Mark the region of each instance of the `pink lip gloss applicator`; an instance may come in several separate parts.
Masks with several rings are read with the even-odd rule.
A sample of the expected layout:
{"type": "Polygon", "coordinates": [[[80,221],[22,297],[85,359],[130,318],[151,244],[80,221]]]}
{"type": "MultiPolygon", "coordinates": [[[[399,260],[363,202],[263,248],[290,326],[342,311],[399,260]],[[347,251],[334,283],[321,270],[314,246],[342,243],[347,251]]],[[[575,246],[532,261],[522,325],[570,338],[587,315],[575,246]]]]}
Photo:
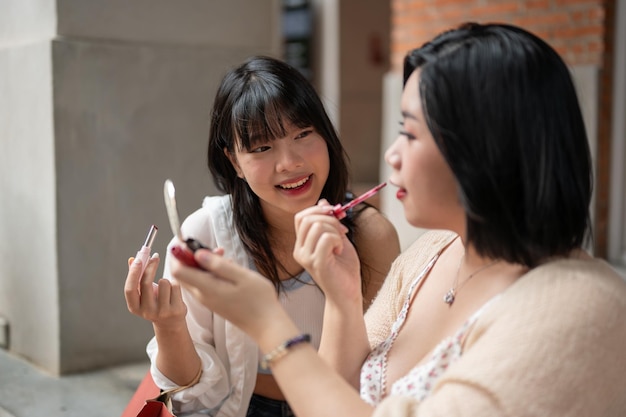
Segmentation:
{"type": "Polygon", "coordinates": [[[141,276],[145,270],[150,256],[151,247],[153,243],[157,233],[158,227],[154,225],[151,225],[144,244],[136,254],[136,259],[140,259],[142,263],[141,276]]]}
{"type": "Polygon", "coordinates": [[[331,210],[331,214],[338,218],[341,214],[360,203],[373,196],[388,183],[384,182],[364,193],[336,210],[331,210]]]}

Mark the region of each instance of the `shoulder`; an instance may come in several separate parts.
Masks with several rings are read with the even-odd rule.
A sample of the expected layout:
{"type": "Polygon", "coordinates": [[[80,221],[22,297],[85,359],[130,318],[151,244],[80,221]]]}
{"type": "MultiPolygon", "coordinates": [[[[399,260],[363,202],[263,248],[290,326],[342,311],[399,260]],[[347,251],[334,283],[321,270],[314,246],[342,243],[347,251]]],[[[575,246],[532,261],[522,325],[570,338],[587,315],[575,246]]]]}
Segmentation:
{"type": "Polygon", "coordinates": [[[520,278],[511,290],[511,297],[539,290],[544,294],[549,294],[550,300],[546,300],[545,297],[533,297],[537,303],[544,302],[570,304],[574,300],[578,300],[587,304],[596,302],[603,305],[619,304],[626,309],[626,281],[608,264],[604,260],[593,258],[587,259],[561,259],[550,262],[535,268],[520,278]]]}
{"type": "Polygon", "coordinates": [[[398,268],[421,269],[427,262],[440,252],[454,240],[457,236],[453,231],[431,230],[424,233],[405,250],[401,253],[396,262],[398,268]]]}
{"type": "Polygon", "coordinates": [[[411,283],[433,257],[440,252],[458,236],[454,232],[440,231],[430,231],[425,233],[412,245],[398,256],[392,264],[384,283],[371,308],[366,311],[366,318],[368,333],[373,347],[385,339],[399,313],[411,283]]]}
{"type": "Polygon", "coordinates": [[[507,333],[512,340],[510,333],[524,329],[526,339],[535,343],[541,339],[546,350],[554,341],[555,350],[562,349],[566,351],[582,346],[602,345],[605,341],[621,339],[620,345],[626,345],[626,328],[623,324],[623,317],[626,317],[626,281],[602,259],[562,259],[545,264],[535,268],[523,276],[503,293],[497,301],[476,322],[478,330],[482,328],[475,336],[480,337],[481,333],[488,329],[495,333],[507,333]],[[564,344],[564,339],[570,342],[564,344]]]}
{"type": "Polygon", "coordinates": [[[202,204],[202,209],[212,212],[230,212],[232,208],[232,200],[230,195],[220,195],[216,196],[208,196],[203,199],[202,204]]]}
{"type": "Polygon", "coordinates": [[[391,240],[399,241],[396,229],[393,225],[380,211],[373,207],[367,207],[354,218],[354,222],[357,227],[357,232],[355,236],[355,239],[366,241],[373,239],[382,240],[386,241],[391,240]]]}
{"type": "Polygon", "coordinates": [[[192,232],[205,227],[209,223],[213,222],[214,220],[223,216],[230,211],[230,196],[212,196],[203,198],[201,207],[196,210],[185,218],[182,225],[183,232],[192,232]]]}
{"type": "MultiPolygon", "coordinates": [[[[588,259],[566,259],[554,261],[534,269],[531,273],[527,274],[528,280],[520,284],[520,292],[524,290],[531,291],[535,286],[554,300],[553,304],[561,304],[560,311],[570,311],[571,316],[586,320],[593,318],[600,320],[612,320],[618,311],[621,317],[626,317],[626,281],[604,260],[593,258],[588,259]]],[[[544,297],[543,302],[550,302],[544,297]]],[[[626,326],[622,327],[626,330],[626,326]]]]}
{"type": "MultiPolygon", "coordinates": [[[[531,398],[537,408],[536,415],[557,415],[555,409],[572,401],[571,393],[584,392],[599,401],[583,403],[584,407],[603,406],[621,396],[626,388],[626,381],[623,377],[623,358],[623,349],[626,344],[626,328],[622,319],[626,316],[626,282],[604,261],[593,259],[582,260],[564,259],[542,265],[530,271],[505,291],[477,320],[467,337],[462,358],[439,383],[440,388],[448,381],[455,382],[461,377],[475,386],[485,386],[485,392],[491,392],[509,410],[521,410],[528,406],[528,402],[531,398]],[[536,389],[556,380],[568,382],[564,385],[558,383],[548,391],[536,389]]],[[[576,415],[600,415],[597,409],[584,411],[576,415]]]]}
{"type": "Polygon", "coordinates": [[[181,231],[185,237],[192,237],[211,247],[222,247],[226,249],[230,247],[232,241],[239,242],[238,237],[234,226],[231,199],[229,195],[217,196],[205,197],[201,207],[187,217],[181,226],[181,231]]]}

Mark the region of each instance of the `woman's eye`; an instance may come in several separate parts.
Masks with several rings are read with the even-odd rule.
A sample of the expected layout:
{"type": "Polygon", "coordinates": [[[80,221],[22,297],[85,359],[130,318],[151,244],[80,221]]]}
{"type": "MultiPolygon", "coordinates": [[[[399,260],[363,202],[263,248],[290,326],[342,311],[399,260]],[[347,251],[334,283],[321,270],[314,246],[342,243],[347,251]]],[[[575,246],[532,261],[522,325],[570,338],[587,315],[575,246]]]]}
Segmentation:
{"type": "Polygon", "coordinates": [[[409,140],[416,139],[416,136],[410,133],[404,129],[404,122],[400,120],[399,124],[401,128],[399,132],[399,135],[406,137],[409,140]]]}
{"type": "Polygon", "coordinates": [[[399,135],[404,136],[409,140],[417,139],[416,138],[416,136],[406,131],[401,131],[403,130],[399,131],[399,135]]]}
{"type": "Polygon", "coordinates": [[[264,145],[263,146],[259,146],[250,150],[250,153],[261,153],[266,151],[270,149],[270,146],[264,145]]]}
{"type": "Polygon", "coordinates": [[[310,130],[304,130],[297,135],[295,139],[300,139],[309,136],[314,131],[310,130]]]}

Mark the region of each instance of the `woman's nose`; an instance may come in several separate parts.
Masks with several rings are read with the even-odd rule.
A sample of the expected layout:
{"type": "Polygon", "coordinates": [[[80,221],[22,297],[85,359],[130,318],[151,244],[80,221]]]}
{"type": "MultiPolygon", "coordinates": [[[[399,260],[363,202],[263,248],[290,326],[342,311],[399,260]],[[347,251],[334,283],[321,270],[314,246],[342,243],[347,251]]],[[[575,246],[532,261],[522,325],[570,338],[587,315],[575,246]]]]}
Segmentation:
{"type": "Polygon", "coordinates": [[[398,140],[401,138],[397,138],[389,147],[386,151],[384,157],[386,163],[391,167],[395,169],[399,168],[401,159],[397,148],[398,140]]]}
{"type": "Polygon", "coordinates": [[[277,163],[277,172],[290,171],[303,165],[304,158],[297,152],[289,147],[286,147],[280,151],[277,163]]]}

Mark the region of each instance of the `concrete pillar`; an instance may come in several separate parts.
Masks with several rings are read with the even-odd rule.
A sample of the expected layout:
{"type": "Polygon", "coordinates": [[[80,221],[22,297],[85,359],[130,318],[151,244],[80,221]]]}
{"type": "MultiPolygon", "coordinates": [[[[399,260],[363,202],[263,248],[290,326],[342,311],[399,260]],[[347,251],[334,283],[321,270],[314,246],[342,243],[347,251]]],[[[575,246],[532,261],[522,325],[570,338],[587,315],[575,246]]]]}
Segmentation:
{"type": "MultiPolygon", "coordinates": [[[[53,373],[63,374],[146,358],[145,344],[152,333],[151,324],[129,314],[122,295],[127,259],[139,249],[151,223],[160,227],[154,247],[162,255],[171,236],[162,198],[163,181],[169,177],[176,183],[181,217],[198,208],[204,195],[216,193],[206,167],[208,117],[217,84],[227,69],[253,54],[280,55],[280,2],[276,0],[183,0],[175,2],[164,0],[111,0],[106,2],[91,0],[37,1],[49,7],[50,27],[26,62],[15,55],[25,54],[24,35],[17,36],[0,51],[0,59],[8,62],[0,67],[10,95],[0,94],[0,131],[3,147],[1,173],[3,242],[0,270],[0,314],[8,319],[11,329],[10,349],[53,373]],[[28,88],[28,96],[16,88],[20,84],[28,88]],[[54,31],[54,6],[59,24],[54,31]]],[[[7,1],[24,15],[39,15],[20,0],[7,1]]]]}
{"type": "Polygon", "coordinates": [[[53,0],[6,1],[2,2],[0,17],[0,235],[0,313],[8,323],[10,331],[8,342],[13,350],[49,370],[57,370],[59,366],[59,315],[57,245],[56,235],[55,156],[53,126],[51,40],[54,36],[56,23],[55,4],[53,0]]]}
{"type": "Polygon", "coordinates": [[[340,0],[339,5],[339,15],[340,19],[339,34],[340,104],[340,112],[339,123],[342,140],[350,157],[354,182],[367,183],[373,186],[379,181],[378,167],[381,159],[380,149],[381,145],[381,103],[383,95],[383,78],[389,69],[389,51],[391,28],[391,13],[389,1],[371,0],[340,0]]]}

